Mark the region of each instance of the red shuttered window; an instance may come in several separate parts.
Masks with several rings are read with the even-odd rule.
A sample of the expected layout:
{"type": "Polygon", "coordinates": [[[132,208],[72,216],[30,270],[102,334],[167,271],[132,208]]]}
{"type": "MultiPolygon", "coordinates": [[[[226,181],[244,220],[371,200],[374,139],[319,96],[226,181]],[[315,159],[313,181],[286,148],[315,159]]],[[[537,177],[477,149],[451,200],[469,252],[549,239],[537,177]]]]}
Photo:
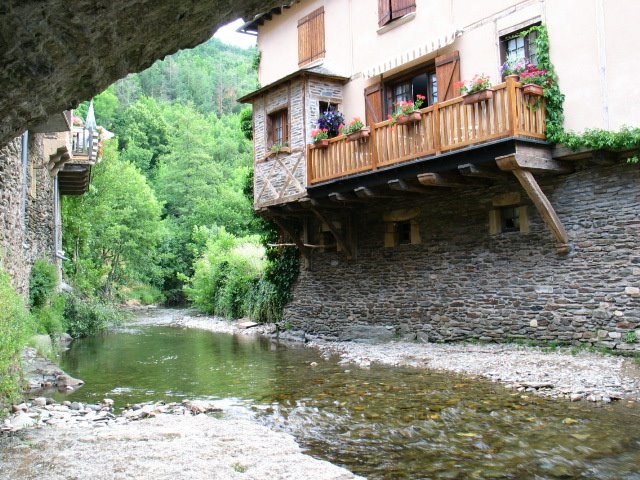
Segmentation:
{"type": "Polygon", "coordinates": [[[324,57],[325,53],[324,7],[321,7],[298,21],[298,38],[299,66],[302,66],[324,57]]]}
{"type": "Polygon", "coordinates": [[[416,8],[416,4],[415,0],[378,0],[379,20],[379,26],[381,27],[392,21],[410,13],[415,12],[416,8]]]}

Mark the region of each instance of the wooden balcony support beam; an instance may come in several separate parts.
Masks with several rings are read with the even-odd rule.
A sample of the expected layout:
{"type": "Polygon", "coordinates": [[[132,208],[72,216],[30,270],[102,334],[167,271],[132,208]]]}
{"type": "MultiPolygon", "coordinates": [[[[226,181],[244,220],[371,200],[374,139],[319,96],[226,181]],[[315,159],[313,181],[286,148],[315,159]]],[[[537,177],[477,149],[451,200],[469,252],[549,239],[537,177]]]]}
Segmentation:
{"type": "Polygon", "coordinates": [[[361,203],[364,201],[360,198],[357,198],[345,195],[341,193],[337,192],[333,192],[328,194],[328,196],[332,201],[336,202],[349,203],[347,202],[357,203],[361,203]]]}
{"type": "Polygon", "coordinates": [[[509,178],[508,174],[502,171],[491,169],[485,166],[481,166],[472,164],[463,164],[458,167],[458,171],[462,176],[472,178],[484,178],[493,180],[497,180],[501,181],[509,178]]]}
{"type": "MultiPolygon", "coordinates": [[[[555,238],[557,243],[556,249],[559,254],[567,254],[570,250],[568,235],[561,221],[549,200],[542,190],[531,171],[523,168],[519,167],[520,162],[515,154],[510,156],[500,157],[496,159],[498,166],[503,170],[512,172],[536,207],[543,220],[551,231],[555,238]]],[[[521,162],[526,165],[531,162],[521,162]]]]}
{"type": "Polygon", "coordinates": [[[273,216],[272,219],[284,233],[288,235],[294,243],[300,252],[301,255],[307,260],[309,256],[309,250],[304,243],[295,232],[295,231],[288,226],[282,219],[276,216],[273,216]]]}
{"type": "Polygon", "coordinates": [[[387,182],[390,189],[397,191],[403,192],[420,193],[426,193],[430,191],[429,189],[419,186],[412,185],[401,179],[394,179],[387,182]]]}
{"type": "Polygon", "coordinates": [[[511,171],[519,169],[523,169],[531,172],[544,174],[548,173],[557,174],[564,174],[573,172],[573,167],[568,163],[555,160],[551,157],[551,152],[548,148],[538,149],[528,149],[524,150],[518,146],[517,153],[496,158],[496,162],[501,170],[506,171],[511,171]]]}
{"type": "Polygon", "coordinates": [[[424,173],[418,175],[418,181],[423,185],[429,187],[468,187],[485,185],[487,183],[473,179],[464,178],[459,175],[450,173],[424,173]]]}
{"type": "Polygon", "coordinates": [[[349,246],[345,238],[339,230],[335,226],[332,221],[319,210],[315,208],[311,208],[311,209],[321,223],[325,224],[334,237],[338,245],[346,254],[348,258],[352,258],[352,250],[349,246]]]}

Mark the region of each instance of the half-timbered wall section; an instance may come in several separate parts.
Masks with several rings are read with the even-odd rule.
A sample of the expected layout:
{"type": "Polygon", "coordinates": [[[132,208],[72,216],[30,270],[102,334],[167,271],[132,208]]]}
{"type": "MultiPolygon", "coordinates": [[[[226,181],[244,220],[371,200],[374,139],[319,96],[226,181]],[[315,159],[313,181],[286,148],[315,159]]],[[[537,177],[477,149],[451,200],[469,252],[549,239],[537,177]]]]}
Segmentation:
{"type": "Polygon", "coordinates": [[[340,105],[342,101],[342,86],[340,81],[309,76],[303,74],[257,96],[252,100],[254,112],[254,152],[255,156],[254,183],[254,201],[256,208],[261,208],[297,200],[305,196],[307,182],[306,145],[311,141],[310,132],[314,129],[320,114],[320,103],[340,105]],[[289,140],[284,144],[275,144],[270,133],[271,123],[274,113],[278,113],[286,111],[288,133],[284,136],[289,140]]]}

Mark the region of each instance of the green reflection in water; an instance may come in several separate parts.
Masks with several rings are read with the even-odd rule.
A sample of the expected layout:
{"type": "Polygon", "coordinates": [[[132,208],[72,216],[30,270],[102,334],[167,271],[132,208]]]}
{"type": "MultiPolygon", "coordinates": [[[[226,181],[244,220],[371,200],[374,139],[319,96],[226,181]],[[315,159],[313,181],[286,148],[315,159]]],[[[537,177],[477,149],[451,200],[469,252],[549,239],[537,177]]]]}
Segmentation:
{"type": "Polygon", "coordinates": [[[627,403],[600,408],[582,403],[569,403],[516,394],[490,382],[472,381],[460,376],[415,369],[374,366],[368,370],[341,365],[334,359],[323,359],[316,351],[299,347],[274,346],[268,339],[258,339],[167,327],[144,327],[137,331],[122,332],[75,342],[62,359],[62,367],[88,384],[65,398],[89,403],[109,396],[120,405],[150,400],[179,401],[184,398],[234,398],[249,407],[261,423],[293,433],[311,455],[331,461],[373,479],[482,478],[542,479],[547,478],[640,479],[640,409],[627,403]]]}

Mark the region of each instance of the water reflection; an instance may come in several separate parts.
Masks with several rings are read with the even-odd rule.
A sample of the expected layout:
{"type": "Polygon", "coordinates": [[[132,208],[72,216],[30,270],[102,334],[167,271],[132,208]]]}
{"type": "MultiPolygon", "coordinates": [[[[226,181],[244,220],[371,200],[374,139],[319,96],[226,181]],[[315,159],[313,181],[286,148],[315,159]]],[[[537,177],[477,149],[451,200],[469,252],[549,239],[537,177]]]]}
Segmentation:
{"type": "Polygon", "coordinates": [[[120,405],[150,400],[179,401],[184,398],[231,399],[250,408],[261,423],[293,433],[311,454],[344,466],[367,477],[383,479],[460,478],[581,478],[640,479],[640,411],[635,405],[621,404],[601,408],[586,404],[555,401],[510,392],[493,383],[471,381],[463,377],[414,369],[373,366],[366,370],[339,365],[335,359],[324,359],[314,350],[291,347],[274,347],[268,339],[257,339],[166,327],[144,327],[138,333],[124,332],[75,342],[63,359],[63,368],[88,383],[84,388],[70,395],[69,399],[91,402],[109,396],[120,405]]]}

